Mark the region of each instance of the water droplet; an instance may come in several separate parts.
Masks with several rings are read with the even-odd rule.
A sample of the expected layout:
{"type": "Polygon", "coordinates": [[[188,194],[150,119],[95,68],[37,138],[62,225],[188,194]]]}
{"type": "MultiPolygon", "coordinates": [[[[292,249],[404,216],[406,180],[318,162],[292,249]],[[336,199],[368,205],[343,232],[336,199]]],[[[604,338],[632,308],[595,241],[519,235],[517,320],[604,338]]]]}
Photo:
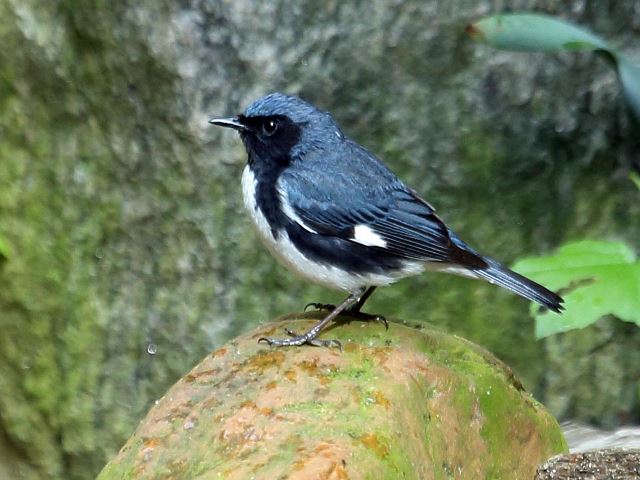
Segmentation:
{"type": "Polygon", "coordinates": [[[26,370],[30,369],[31,367],[31,362],[28,360],[26,359],[22,361],[21,367],[26,370]]]}
{"type": "Polygon", "coordinates": [[[150,343],[147,347],[147,353],[151,355],[155,355],[157,352],[157,348],[156,344],[152,343],[150,343]]]}
{"type": "Polygon", "coordinates": [[[104,252],[102,249],[98,248],[97,248],[94,255],[98,259],[102,259],[104,256],[104,252]]]}

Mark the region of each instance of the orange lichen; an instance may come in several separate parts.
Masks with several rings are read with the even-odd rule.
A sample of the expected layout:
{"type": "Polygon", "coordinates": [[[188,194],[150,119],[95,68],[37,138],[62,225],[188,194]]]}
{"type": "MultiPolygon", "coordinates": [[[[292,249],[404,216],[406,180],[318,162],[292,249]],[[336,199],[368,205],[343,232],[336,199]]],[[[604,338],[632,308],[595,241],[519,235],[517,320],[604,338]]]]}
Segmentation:
{"type": "Polygon", "coordinates": [[[143,441],[143,447],[146,448],[154,448],[160,444],[161,443],[160,439],[156,438],[148,438],[143,441]]]}
{"type": "Polygon", "coordinates": [[[224,347],[222,347],[215,351],[210,354],[210,357],[213,358],[217,358],[217,357],[225,355],[227,353],[227,349],[224,347]]]}
{"type": "MultiPolygon", "coordinates": [[[[300,480],[312,478],[322,480],[348,480],[350,477],[346,469],[346,463],[344,459],[346,457],[348,450],[346,446],[340,443],[328,442],[322,442],[310,451],[303,447],[297,449],[299,457],[290,468],[291,470],[290,475],[286,477],[293,480],[300,480]]],[[[361,478],[358,474],[356,478],[361,478]]]]}
{"type": "Polygon", "coordinates": [[[254,402],[251,400],[246,400],[240,404],[240,408],[248,408],[255,409],[257,408],[255,402],[254,402]]]}
{"type": "Polygon", "coordinates": [[[366,447],[373,451],[378,457],[385,459],[389,453],[389,447],[382,441],[379,438],[376,434],[366,434],[359,437],[360,442],[366,447]]]}
{"type": "Polygon", "coordinates": [[[310,376],[316,377],[321,384],[324,385],[328,384],[332,379],[322,371],[330,370],[329,365],[319,365],[319,357],[315,357],[310,360],[304,360],[296,365],[310,376]]]}
{"type": "Polygon", "coordinates": [[[266,369],[274,367],[280,367],[285,359],[285,353],[279,350],[265,352],[265,351],[258,352],[254,355],[249,357],[243,364],[249,371],[257,371],[257,373],[264,373],[266,369]]]}
{"type": "Polygon", "coordinates": [[[391,403],[383,393],[379,390],[375,390],[373,393],[373,397],[375,401],[375,403],[385,407],[385,409],[389,409],[391,403]]]}
{"type": "Polygon", "coordinates": [[[203,383],[209,381],[219,374],[221,370],[220,368],[212,368],[204,370],[195,370],[188,374],[182,380],[187,383],[192,383],[197,381],[203,383]],[[207,377],[206,379],[202,377],[207,377]]]}

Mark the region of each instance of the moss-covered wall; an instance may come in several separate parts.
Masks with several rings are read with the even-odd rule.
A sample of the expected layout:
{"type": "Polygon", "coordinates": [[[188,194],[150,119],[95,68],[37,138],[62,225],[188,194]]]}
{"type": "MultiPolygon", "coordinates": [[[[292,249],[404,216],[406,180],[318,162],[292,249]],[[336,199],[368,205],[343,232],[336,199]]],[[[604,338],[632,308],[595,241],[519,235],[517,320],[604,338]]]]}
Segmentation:
{"type": "MultiPolygon", "coordinates": [[[[563,240],[591,236],[636,241],[640,232],[640,201],[626,174],[638,165],[639,136],[630,124],[613,72],[591,55],[538,56],[497,52],[470,42],[462,32],[468,20],[505,7],[504,2],[403,2],[392,7],[386,2],[269,2],[197,0],[178,2],[0,0],[0,233],[10,252],[0,267],[0,443],[6,445],[8,468],[38,477],[85,478],[119,447],[154,399],[207,352],[231,336],[277,314],[300,309],[307,301],[337,301],[340,296],[294,279],[263,251],[241,210],[239,180],[245,155],[234,134],[208,128],[206,115],[236,113],[255,98],[276,89],[299,94],[334,113],[346,132],[382,156],[396,171],[438,208],[439,213],[475,247],[508,263],[519,255],[545,252],[563,240]]],[[[378,292],[368,308],[381,313],[437,323],[479,342],[515,367],[538,396],[553,403],[558,391],[571,391],[571,383],[562,379],[549,391],[544,344],[534,342],[526,303],[488,285],[442,275],[424,275],[378,292]]],[[[634,1],[564,2],[561,8],[543,0],[518,3],[517,8],[544,9],[590,26],[620,45],[638,45],[637,5],[634,1]]],[[[637,368],[612,355],[613,369],[624,370],[627,386],[637,380],[637,368]]],[[[568,414],[589,410],[578,394],[557,413],[568,414]]],[[[638,401],[632,395],[601,408],[633,410],[638,401]]],[[[610,386],[593,381],[600,356],[580,380],[606,391],[610,386]]],[[[570,366],[572,342],[565,343],[555,356],[570,366]]]]}

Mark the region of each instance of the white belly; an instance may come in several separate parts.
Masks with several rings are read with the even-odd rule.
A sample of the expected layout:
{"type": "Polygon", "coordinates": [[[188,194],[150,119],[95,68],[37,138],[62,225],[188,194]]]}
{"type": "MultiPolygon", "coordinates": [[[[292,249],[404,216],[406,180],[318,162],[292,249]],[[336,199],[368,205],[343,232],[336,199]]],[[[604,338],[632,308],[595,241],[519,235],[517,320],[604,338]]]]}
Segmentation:
{"type": "Polygon", "coordinates": [[[265,217],[259,208],[257,208],[255,199],[256,181],[254,174],[247,164],[242,175],[242,187],[244,203],[263,243],[272,254],[281,264],[294,273],[311,281],[329,288],[343,290],[351,292],[365,286],[378,286],[387,285],[403,277],[422,272],[421,266],[415,264],[410,268],[394,275],[368,274],[358,275],[332,266],[326,265],[307,259],[295,246],[290,240],[286,231],[280,231],[277,240],[272,234],[271,229],[265,217]]]}

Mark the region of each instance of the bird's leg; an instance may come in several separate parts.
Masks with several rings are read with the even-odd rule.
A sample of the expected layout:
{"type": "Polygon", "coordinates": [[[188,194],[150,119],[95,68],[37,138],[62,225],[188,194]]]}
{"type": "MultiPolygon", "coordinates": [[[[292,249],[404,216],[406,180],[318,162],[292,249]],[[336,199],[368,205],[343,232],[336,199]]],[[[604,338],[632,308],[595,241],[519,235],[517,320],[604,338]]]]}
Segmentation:
{"type": "Polygon", "coordinates": [[[372,321],[379,322],[384,324],[386,330],[388,330],[389,326],[387,319],[383,315],[370,314],[362,312],[360,310],[364,304],[374,291],[376,288],[376,286],[370,286],[360,298],[357,303],[348,309],[346,313],[351,316],[365,321],[372,321]]]}
{"type": "MultiPolygon", "coordinates": [[[[375,286],[369,286],[366,290],[354,305],[345,310],[345,313],[353,317],[366,321],[376,321],[384,324],[386,329],[388,330],[388,322],[384,316],[360,312],[361,308],[377,287],[375,286]]],[[[330,304],[314,303],[310,303],[305,306],[304,311],[305,311],[310,307],[316,308],[318,310],[326,310],[330,311],[335,309],[337,306],[330,304]]]]}
{"type": "Polygon", "coordinates": [[[363,287],[352,293],[341,303],[334,308],[329,314],[314,325],[310,330],[303,334],[299,335],[289,330],[285,330],[291,338],[283,339],[279,339],[264,337],[260,338],[257,342],[264,342],[272,346],[298,346],[306,343],[311,345],[328,347],[335,346],[341,349],[341,343],[337,340],[319,340],[316,338],[324,327],[338,316],[342,312],[348,309],[353,305],[356,304],[366,291],[366,287],[363,287]]]}
{"type": "Polygon", "coordinates": [[[311,307],[312,307],[317,310],[333,310],[337,307],[333,304],[326,304],[315,302],[311,302],[307,304],[306,304],[303,310],[305,312],[311,307]]]}
{"type": "MultiPolygon", "coordinates": [[[[363,295],[359,299],[356,304],[355,304],[347,310],[350,313],[359,313],[361,309],[364,304],[374,291],[378,287],[372,286],[367,288],[363,295]]],[[[305,305],[303,311],[306,311],[310,306],[318,310],[333,310],[337,307],[332,304],[327,304],[312,302],[305,305]]]]}
{"type": "Polygon", "coordinates": [[[370,286],[372,287],[368,287],[364,294],[359,299],[356,304],[349,308],[349,312],[352,313],[360,312],[361,308],[377,287],[375,286],[370,286]]]}

